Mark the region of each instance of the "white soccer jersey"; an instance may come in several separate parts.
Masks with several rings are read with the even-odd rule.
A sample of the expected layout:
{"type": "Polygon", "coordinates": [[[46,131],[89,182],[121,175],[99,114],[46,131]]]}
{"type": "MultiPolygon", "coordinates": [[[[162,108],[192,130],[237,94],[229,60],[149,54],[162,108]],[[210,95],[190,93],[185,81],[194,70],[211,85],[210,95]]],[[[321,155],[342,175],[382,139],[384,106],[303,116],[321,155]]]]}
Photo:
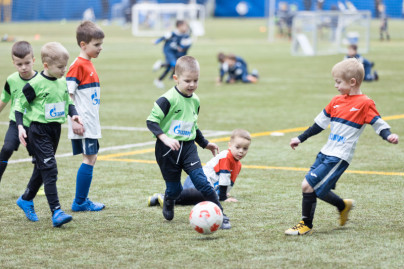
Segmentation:
{"type": "Polygon", "coordinates": [[[381,131],[385,129],[390,129],[390,126],[380,117],[373,100],[362,94],[363,95],[341,95],[334,97],[324,110],[315,118],[315,121],[321,128],[326,129],[331,122],[331,132],[328,140],[321,150],[323,154],[340,158],[348,162],[349,163],[352,159],[357,142],[366,125],[364,124],[371,124],[377,134],[380,134],[381,131]]]}
{"type": "Polygon", "coordinates": [[[76,139],[89,138],[96,139],[101,138],[101,129],[99,117],[100,97],[100,85],[98,76],[94,67],[91,61],[80,57],[77,57],[70,67],[66,77],[69,93],[74,95],[74,100],[76,109],[84,125],[85,133],[81,136],[73,133],[70,117],[69,119],[69,124],[68,139],[76,139]]]}

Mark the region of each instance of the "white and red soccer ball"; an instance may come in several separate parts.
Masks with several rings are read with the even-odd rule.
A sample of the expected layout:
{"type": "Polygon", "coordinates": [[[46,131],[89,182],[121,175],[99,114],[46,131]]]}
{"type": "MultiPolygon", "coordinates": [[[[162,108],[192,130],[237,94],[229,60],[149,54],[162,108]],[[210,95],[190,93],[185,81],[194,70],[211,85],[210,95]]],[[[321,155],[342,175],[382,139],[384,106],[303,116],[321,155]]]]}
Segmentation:
{"type": "Polygon", "coordinates": [[[215,203],[207,201],[203,201],[205,202],[201,202],[194,206],[190,213],[189,219],[191,225],[197,232],[205,235],[210,234],[216,231],[221,227],[223,220],[223,214],[221,210],[215,203]]]}

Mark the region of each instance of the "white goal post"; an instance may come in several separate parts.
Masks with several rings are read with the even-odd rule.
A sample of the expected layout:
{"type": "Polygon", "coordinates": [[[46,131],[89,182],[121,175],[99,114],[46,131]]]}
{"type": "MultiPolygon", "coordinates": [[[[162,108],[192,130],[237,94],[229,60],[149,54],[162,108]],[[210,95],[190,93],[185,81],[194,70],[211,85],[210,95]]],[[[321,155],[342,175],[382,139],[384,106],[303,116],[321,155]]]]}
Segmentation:
{"type": "Polygon", "coordinates": [[[292,30],[292,39],[291,54],[298,56],[331,55],[330,54],[346,53],[348,44],[354,44],[358,45],[358,53],[366,53],[369,51],[371,11],[365,11],[303,11],[296,14],[293,19],[292,30]]]}
{"type": "Polygon", "coordinates": [[[134,36],[155,37],[164,35],[167,31],[171,31],[175,29],[175,20],[186,20],[189,24],[192,31],[192,35],[197,36],[201,36],[205,34],[204,24],[205,18],[205,8],[203,5],[193,4],[168,4],[146,3],[141,3],[133,5],[132,9],[132,32],[134,36]]]}

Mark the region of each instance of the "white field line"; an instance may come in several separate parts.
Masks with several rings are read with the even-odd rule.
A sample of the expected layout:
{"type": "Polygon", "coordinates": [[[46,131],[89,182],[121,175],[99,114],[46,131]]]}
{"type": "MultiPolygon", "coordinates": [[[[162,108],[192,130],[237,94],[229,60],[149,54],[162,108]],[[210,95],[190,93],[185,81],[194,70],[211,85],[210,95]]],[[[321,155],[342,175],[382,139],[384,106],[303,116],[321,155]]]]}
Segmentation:
{"type": "MultiPolygon", "coordinates": [[[[104,148],[100,148],[99,152],[101,153],[102,152],[120,150],[133,148],[142,147],[148,145],[153,145],[155,144],[155,140],[151,141],[141,143],[129,144],[117,146],[108,147],[104,148]]],[[[214,131],[206,130],[204,135],[206,137],[228,135],[232,132],[224,131],[214,131]]],[[[23,159],[11,160],[7,163],[14,163],[31,162],[32,158],[27,158],[23,159]]],[[[58,154],[57,153],[56,158],[60,158],[73,156],[71,152],[68,153],[58,154]]]]}

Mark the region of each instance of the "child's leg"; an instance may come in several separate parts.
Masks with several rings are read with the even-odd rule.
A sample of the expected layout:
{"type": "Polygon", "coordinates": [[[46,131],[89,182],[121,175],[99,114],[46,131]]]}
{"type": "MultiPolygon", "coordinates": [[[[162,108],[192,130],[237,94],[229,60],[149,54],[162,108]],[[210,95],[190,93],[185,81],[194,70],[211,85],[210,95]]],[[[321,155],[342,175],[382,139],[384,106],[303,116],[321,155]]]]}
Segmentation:
{"type": "Polygon", "coordinates": [[[83,154],[83,162],[78,170],[77,174],[76,183],[76,190],[75,201],[76,203],[81,204],[85,202],[88,196],[89,191],[91,184],[93,176],[93,168],[95,164],[97,156],[98,155],[89,155],[83,154]]]}
{"type": "Polygon", "coordinates": [[[183,189],[183,190],[180,195],[180,196],[175,202],[176,205],[195,205],[201,202],[205,201],[205,198],[200,191],[199,191],[195,188],[186,188],[188,189],[183,189]]]}
{"type": "Polygon", "coordinates": [[[4,172],[6,169],[8,162],[14,151],[18,150],[19,144],[20,144],[18,136],[18,130],[15,122],[14,121],[10,121],[9,127],[5,136],[4,143],[0,153],[0,182],[4,172]]]}
{"type": "Polygon", "coordinates": [[[310,228],[312,228],[313,224],[313,220],[317,202],[317,197],[313,189],[307,181],[308,180],[304,179],[302,185],[303,196],[302,201],[302,219],[306,225],[310,228]]]}
{"type": "Polygon", "coordinates": [[[165,54],[167,66],[165,70],[159,78],[160,81],[162,81],[170,71],[174,69],[176,62],[176,56],[173,52],[169,51],[166,51],[164,52],[165,54]]]}
{"type": "Polygon", "coordinates": [[[39,169],[35,166],[31,177],[26,189],[25,193],[22,195],[22,199],[28,201],[33,200],[35,197],[37,193],[43,182],[41,174],[39,169]]]}

